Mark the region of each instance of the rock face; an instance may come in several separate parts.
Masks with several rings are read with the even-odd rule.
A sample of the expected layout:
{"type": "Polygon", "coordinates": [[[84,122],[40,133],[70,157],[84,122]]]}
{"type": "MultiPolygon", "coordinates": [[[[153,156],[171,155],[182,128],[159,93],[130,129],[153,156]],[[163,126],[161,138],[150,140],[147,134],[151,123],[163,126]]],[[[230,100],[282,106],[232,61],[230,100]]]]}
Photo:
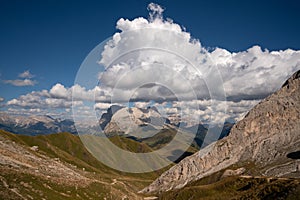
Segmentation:
{"type": "Polygon", "coordinates": [[[111,106],[107,111],[107,113],[102,114],[100,121],[99,121],[101,129],[107,134],[126,134],[135,136],[139,138],[141,133],[147,133],[147,136],[151,136],[151,131],[158,132],[156,131],[163,128],[165,124],[169,124],[171,122],[167,118],[162,116],[155,107],[150,107],[146,109],[138,108],[134,107],[130,108],[117,106],[111,106]]]}
{"type": "Polygon", "coordinates": [[[123,108],[123,107],[117,105],[113,105],[109,108],[108,108],[107,112],[102,115],[100,120],[99,123],[102,130],[104,130],[107,125],[111,120],[111,119],[114,114],[115,113],[119,110],[123,108]]]}
{"type": "Polygon", "coordinates": [[[0,137],[0,170],[1,172],[8,168],[11,170],[22,171],[23,173],[27,173],[33,176],[37,176],[37,175],[41,177],[52,178],[62,183],[74,184],[87,182],[90,180],[82,175],[79,170],[78,170],[72,166],[59,161],[59,159],[51,158],[45,155],[38,154],[38,146],[34,146],[30,148],[26,148],[26,146],[23,146],[4,137],[1,132],[0,137]]]}
{"type": "Polygon", "coordinates": [[[296,154],[299,152],[300,142],[300,70],[289,79],[283,84],[282,88],[262,101],[251,110],[249,112],[244,119],[238,122],[231,130],[229,136],[210,145],[191,156],[186,158],[169,170],[164,173],[149,186],[142,190],[143,193],[152,193],[166,191],[174,189],[181,188],[191,181],[195,181],[234,164],[241,164],[249,162],[254,163],[258,174],[254,175],[271,176],[281,177],[285,176],[300,177],[299,166],[300,160],[291,158],[286,155],[296,154]]]}
{"type": "MultiPolygon", "coordinates": [[[[176,116],[172,116],[162,115],[156,107],[141,108],[133,107],[129,108],[115,105],[112,105],[107,111],[106,113],[103,113],[99,121],[100,126],[101,128],[107,136],[122,135],[129,136],[133,136],[137,138],[146,138],[151,137],[158,133],[161,130],[165,129],[180,130],[184,132],[188,132],[195,133],[195,141],[193,145],[201,147],[203,144],[203,139],[207,132],[207,128],[209,125],[202,124],[198,124],[190,125],[184,122],[180,122],[180,117],[176,116]]],[[[228,135],[230,130],[234,124],[226,121],[223,127],[216,126],[214,127],[210,127],[210,129],[219,132],[219,129],[222,129],[220,139],[228,135]]]]}
{"type": "Polygon", "coordinates": [[[242,167],[240,168],[239,168],[235,170],[228,169],[226,170],[225,171],[222,176],[222,178],[230,176],[235,176],[240,175],[244,173],[246,169],[242,167]]]}
{"type": "Polygon", "coordinates": [[[0,129],[4,130],[18,134],[34,135],[45,134],[55,133],[62,132],[69,132],[74,134],[76,133],[76,129],[72,120],[66,119],[55,119],[49,116],[11,116],[5,113],[0,113],[0,129]]]}

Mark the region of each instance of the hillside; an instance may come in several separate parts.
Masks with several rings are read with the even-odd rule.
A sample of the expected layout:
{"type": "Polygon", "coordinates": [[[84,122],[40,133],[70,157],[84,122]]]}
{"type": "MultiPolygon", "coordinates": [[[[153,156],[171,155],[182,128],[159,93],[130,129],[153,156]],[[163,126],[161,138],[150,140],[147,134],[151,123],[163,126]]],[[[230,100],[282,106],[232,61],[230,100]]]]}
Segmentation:
{"type": "Polygon", "coordinates": [[[229,136],[222,139],[210,145],[203,149],[198,153],[184,159],[181,162],[164,173],[149,186],[140,191],[146,193],[154,193],[167,191],[181,188],[192,182],[208,176],[223,169],[227,168],[235,164],[245,167],[244,175],[255,176],[287,177],[300,178],[300,169],[299,156],[300,136],[300,76],[300,70],[283,84],[282,88],[262,101],[257,105],[240,121],[231,129],[229,136]],[[253,167],[249,167],[249,163],[253,163],[253,167]]]}
{"type": "MultiPolygon", "coordinates": [[[[220,177],[221,173],[220,172],[197,181],[193,182],[180,189],[177,189],[159,194],[159,199],[166,200],[170,199],[175,200],[184,199],[195,200],[228,199],[281,199],[298,200],[300,195],[300,179],[282,178],[256,177],[237,176],[233,176],[222,178],[220,177]]],[[[224,173],[224,170],[220,171],[224,173]]]]}
{"type": "Polygon", "coordinates": [[[78,136],[67,133],[63,133],[37,136],[16,135],[0,130],[0,170],[1,174],[0,179],[0,199],[102,199],[143,199],[143,195],[137,194],[137,191],[148,184],[163,171],[145,174],[131,174],[119,172],[109,168],[98,161],[86,150],[78,136]]]}

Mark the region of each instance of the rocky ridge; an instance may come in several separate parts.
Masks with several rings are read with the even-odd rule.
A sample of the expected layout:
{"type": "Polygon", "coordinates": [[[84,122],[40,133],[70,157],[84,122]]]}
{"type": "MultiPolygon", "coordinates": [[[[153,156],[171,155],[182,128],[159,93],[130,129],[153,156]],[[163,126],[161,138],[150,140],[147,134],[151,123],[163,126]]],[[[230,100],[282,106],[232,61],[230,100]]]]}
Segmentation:
{"type": "Polygon", "coordinates": [[[50,179],[54,179],[59,182],[66,184],[86,184],[91,181],[83,175],[76,167],[71,165],[67,166],[65,162],[61,162],[59,158],[50,158],[38,152],[38,146],[33,146],[29,149],[3,137],[4,136],[0,135],[0,166],[22,171],[24,173],[28,173],[32,175],[38,175],[45,178],[50,179]],[[63,177],[61,176],[63,173],[63,177]]]}
{"type": "MultiPolygon", "coordinates": [[[[141,191],[143,193],[156,193],[181,188],[193,181],[197,180],[235,164],[240,164],[253,162],[256,166],[258,175],[280,177],[300,177],[300,163],[299,159],[290,159],[287,155],[292,153],[299,152],[300,138],[300,71],[297,71],[294,75],[283,84],[282,88],[262,101],[257,105],[239,122],[231,129],[229,136],[210,145],[191,156],[186,158],[169,170],[164,173],[150,185],[141,191]]],[[[247,176],[247,168],[245,173],[247,176]]]]}
{"type": "Polygon", "coordinates": [[[80,142],[79,136],[68,133],[61,133],[39,136],[31,136],[17,135],[1,130],[0,131],[0,199],[12,200],[23,199],[108,199],[143,199],[143,195],[135,194],[142,186],[138,184],[145,184],[150,180],[152,175],[139,178],[122,173],[122,174],[103,165],[94,158],[85,148],[80,142]]]}
{"type": "Polygon", "coordinates": [[[102,114],[102,115],[99,121],[101,129],[107,134],[115,133],[118,134],[124,134],[137,136],[138,137],[142,135],[140,133],[148,132],[147,136],[151,136],[151,131],[157,132],[157,130],[161,130],[165,125],[170,124],[170,122],[167,118],[162,116],[155,107],[150,107],[145,109],[141,108],[134,107],[130,108],[113,105],[108,109],[106,113],[102,114]]]}

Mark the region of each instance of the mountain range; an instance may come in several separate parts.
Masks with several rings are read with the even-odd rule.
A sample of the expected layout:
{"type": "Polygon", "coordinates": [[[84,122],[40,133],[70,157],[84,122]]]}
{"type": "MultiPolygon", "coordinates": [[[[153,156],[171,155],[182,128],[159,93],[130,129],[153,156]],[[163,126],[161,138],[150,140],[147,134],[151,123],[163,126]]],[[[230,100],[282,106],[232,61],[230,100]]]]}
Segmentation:
{"type": "Polygon", "coordinates": [[[22,116],[18,115],[18,116],[11,115],[1,112],[0,115],[0,129],[8,131],[14,133],[18,134],[35,135],[48,134],[62,132],[69,132],[73,134],[77,133],[73,120],[67,119],[56,119],[50,116],[44,115],[38,116],[40,115],[32,116],[22,116]]]}
{"type": "Polygon", "coordinates": [[[199,149],[203,146],[209,145],[203,143],[205,137],[210,138],[207,134],[209,127],[211,132],[214,133],[214,132],[218,133],[221,132],[219,138],[220,139],[228,135],[234,123],[225,122],[223,126],[217,125],[210,125],[200,123],[192,126],[187,124],[183,122],[179,123],[180,120],[167,116],[162,116],[159,111],[155,107],[141,108],[133,107],[129,108],[116,105],[112,105],[101,117],[99,121],[100,126],[104,133],[109,137],[116,135],[118,135],[136,140],[137,141],[143,141],[154,140],[155,137],[157,143],[164,144],[168,143],[175,135],[178,131],[188,136],[189,135],[194,138],[192,146],[199,149]]]}
{"type": "MultiPolygon", "coordinates": [[[[139,142],[145,141],[143,142],[152,141],[151,144],[154,149],[157,148],[153,146],[154,142],[160,146],[169,143],[175,135],[178,130],[186,134],[188,133],[192,133],[192,135],[187,137],[193,137],[194,139],[192,146],[199,150],[202,145],[208,145],[203,143],[207,133],[209,125],[203,124],[199,124],[191,126],[187,126],[185,123],[179,124],[177,120],[171,120],[166,116],[162,116],[156,107],[141,108],[133,107],[129,108],[116,105],[112,105],[102,115],[99,120],[99,125],[102,130],[108,137],[112,137],[116,135],[129,138],[139,142]]],[[[16,134],[37,135],[44,135],[53,133],[66,132],[77,134],[77,131],[73,119],[65,119],[55,118],[46,115],[26,116],[16,116],[7,114],[2,112],[0,115],[0,129],[16,134]]],[[[220,128],[221,130],[220,138],[227,136],[234,123],[225,122],[224,127],[215,126],[209,128],[218,132],[220,128]]],[[[93,126],[81,125],[80,129],[86,132],[97,129],[93,126]]]]}

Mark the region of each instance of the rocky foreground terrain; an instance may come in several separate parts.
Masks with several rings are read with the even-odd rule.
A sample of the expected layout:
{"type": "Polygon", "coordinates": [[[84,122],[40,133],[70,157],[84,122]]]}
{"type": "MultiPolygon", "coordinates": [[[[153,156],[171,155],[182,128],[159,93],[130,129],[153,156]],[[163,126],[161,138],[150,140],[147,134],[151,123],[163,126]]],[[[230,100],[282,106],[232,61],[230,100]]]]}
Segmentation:
{"type": "Polygon", "coordinates": [[[6,200],[29,199],[121,199],[144,199],[144,195],[138,194],[137,191],[141,189],[151,182],[160,172],[151,173],[140,175],[132,174],[128,174],[116,171],[107,167],[94,158],[85,148],[78,137],[69,133],[63,133],[35,136],[16,135],[0,130],[0,199],[6,200]]]}
{"type": "Polygon", "coordinates": [[[203,149],[198,153],[184,159],[179,163],[164,173],[151,184],[140,192],[144,193],[159,193],[182,188],[190,183],[213,174],[234,165],[245,168],[239,173],[251,177],[255,176],[264,177],[281,177],[300,178],[300,122],[300,70],[283,84],[282,88],[262,101],[257,105],[240,121],[231,129],[229,136],[210,145],[203,149]]]}

